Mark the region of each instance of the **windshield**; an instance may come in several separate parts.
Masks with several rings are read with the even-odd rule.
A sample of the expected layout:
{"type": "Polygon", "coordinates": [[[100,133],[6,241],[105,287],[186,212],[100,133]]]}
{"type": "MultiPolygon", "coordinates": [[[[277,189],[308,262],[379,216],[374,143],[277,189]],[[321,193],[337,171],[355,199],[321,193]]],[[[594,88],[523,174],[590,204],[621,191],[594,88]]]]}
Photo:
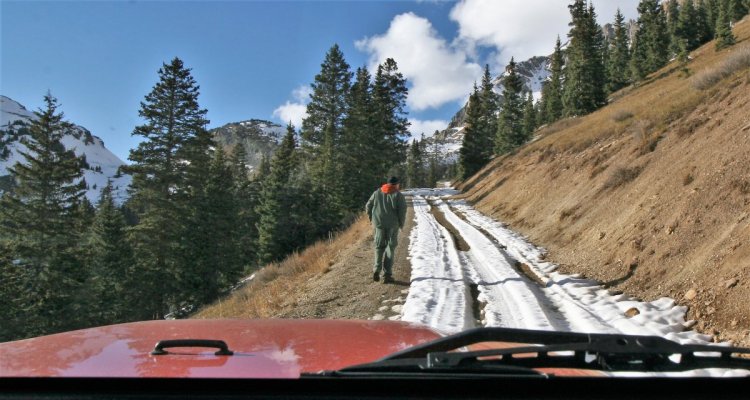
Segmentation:
{"type": "MultiPolygon", "coordinates": [[[[56,359],[34,358],[36,366],[3,364],[0,375],[38,374],[136,376],[141,364],[159,361],[173,375],[232,376],[253,353],[280,378],[373,362],[389,354],[445,336],[487,327],[568,333],[656,336],[684,345],[750,346],[750,293],[748,121],[750,59],[748,1],[703,0],[439,1],[2,1],[0,155],[0,321],[0,357],[46,346],[70,348],[56,359]],[[173,343],[209,358],[170,365],[169,355],[147,353],[161,340],[203,340],[173,343]],[[57,342],[14,341],[115,324],[54,338],[57,342]],[[338,328],[357,336],[326,343],[338,328]],[[103,359],[114,368],[97,369],[103,359]],[[251,331],[265,339],[249,341],[251,331]],[[340,326],[328,320],[357,322],[340,326]]],[[[704,362],[693,376],[743,376],[740,363],[714,369],[704,362]]],[[[490,340],[467,350],[506,348],[511,340],[490,340]]]]}

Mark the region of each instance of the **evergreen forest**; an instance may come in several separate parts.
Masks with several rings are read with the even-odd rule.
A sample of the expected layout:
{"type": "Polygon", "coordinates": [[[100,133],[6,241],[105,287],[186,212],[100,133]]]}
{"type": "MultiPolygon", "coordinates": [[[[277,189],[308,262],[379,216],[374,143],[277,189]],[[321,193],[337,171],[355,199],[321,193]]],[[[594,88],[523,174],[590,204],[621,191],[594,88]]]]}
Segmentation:
{"type": "Polygon", "coordinates": [[[662,68],[672,59],[676,59],[684,74],[691,74],[687,66],[690,51],[715,38],[715,48],[719,51],[736,43],[730,27],[749,13],[750,2],[743,0],[640,0],[637,9],[639,18],[631,24],[627,23],[619,10],[615,14],[608,36],[598,21],[594,5],[584,0],[575,0],[568,6],[571,16],[565,49],[558,36],[550,59],[549,78],[543,83],[541,97],[536,103],[519,76],[515,61],[511,60],[502,77],[503,90],[502,97],[493,92],[488,66],[479,87],[475,86],[469,98],[464,126],[464,139],[455,173],[456,179],[467,179],[480,170],[493,157],[510,153],[531,139],[536,128],[567,118],[585,115],[606,105],[608,96],[629,85],[643,84],[651,74],[662,68]]]}

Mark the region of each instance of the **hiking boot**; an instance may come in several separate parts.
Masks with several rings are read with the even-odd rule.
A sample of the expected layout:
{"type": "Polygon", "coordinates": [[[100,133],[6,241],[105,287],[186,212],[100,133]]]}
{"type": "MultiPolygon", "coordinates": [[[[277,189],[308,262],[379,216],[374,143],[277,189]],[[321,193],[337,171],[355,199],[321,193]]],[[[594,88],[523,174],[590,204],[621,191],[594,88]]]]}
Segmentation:
{"type": "Polygon", "coordinates": [[[373,281],[377,282],[378,281],[380,280],[379,275],[378,271],[377,273],[376,271],[373,275],[373,281]]]}
{"type": "Polygon", "coordinates": [[[393,283],[394,281],[391,275],[385,275],[383,280],[383,284],[393,283]]]}

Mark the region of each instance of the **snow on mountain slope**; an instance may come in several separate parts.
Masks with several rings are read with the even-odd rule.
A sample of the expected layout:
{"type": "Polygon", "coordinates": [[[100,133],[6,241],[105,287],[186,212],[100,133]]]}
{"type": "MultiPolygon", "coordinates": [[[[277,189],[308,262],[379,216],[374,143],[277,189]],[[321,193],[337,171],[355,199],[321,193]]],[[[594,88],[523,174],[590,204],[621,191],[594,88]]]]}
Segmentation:
{"type": "MultiPolygon", "coordinates": [[[[458,153],[462,145],[463,139],[463,131],[466,108],[466,103],[452,118],[447,128],[432,137],[426,139],[428,145],[428,149],[435,147],[440,159],[446,164],[455,163],[458,159],[458,153]]],[[[526,91],[531,91],[535,101],[539,101],[541,98],[542,84],[550,77],[550,57],[536,56],[524,61],[517,63],[517,73],[522,77],[526,91]]],[[[502,95],[504,86],[502,82],[507,73],[504,72],[493,79],[493,90],[500,96],[502,104],[502,95]]]]}
{"type": "MultiPolygon", "coordinates": [[[[108,179],[112,181],[116,201],[121,202],[127,198],[127,189],[131,181],[131,176],[126,174],[118,174],[118,168],[126,164],[107,149],[101,139],[93,135],[85,128],[75,125],[73,131],[63,137],[62,144],[68,149],[72,149],[79,156],[84,155],[89,166],[84,171],[84,178],[89,186],[85,196],[94,204],[98,202],[101,190],[107,183],[108,179]]],[[[23,129],[37,117],[19,103],[5,96],[0,95],[0,178],[9,175],[8,168],[13,166],[17,162],[24,162],[24,157],[20,154],[29,150],[19,141],[24,135],[23,129]]]]}
{"type": "Polygon", "coordinates": [[[236,145],[240,145],[244,146],[246,155],[246,163],[250,169],[258,166],[263,156],[268,156],[272,155],[286,132],[286,128],[280,125],[265,120],[253,119],[245,121],[230,123],[211,130],[216,141],[223,146],[226,150],[231,151],[236,145]]]}

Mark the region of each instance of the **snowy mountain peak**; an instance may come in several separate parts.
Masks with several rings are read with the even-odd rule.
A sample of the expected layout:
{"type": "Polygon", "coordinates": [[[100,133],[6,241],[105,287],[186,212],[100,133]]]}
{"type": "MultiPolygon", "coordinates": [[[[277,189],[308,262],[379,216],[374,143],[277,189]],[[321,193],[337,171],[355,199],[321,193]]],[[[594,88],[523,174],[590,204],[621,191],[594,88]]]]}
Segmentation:
{"type": "Polygon", "coordinates": [[[23,105],[3,95],[0,95],[0,129],[2,129],[8,125],[16,121],[29,122],[36,117],[34,114],[26,109],[23,105]]]}
{"type": "MultiPolygon", "coordinates": [[[[119,173],[119,168],[126,164],[107,149],[102,140],[83,127],[74,124],[73,129],[62,137],[62,143],[66,149],[73,150],[77,156],[84,156],[88,165],[84,171],[84,178],[88,186],[86,196],[94,205],[98,202],[101,190],[106,185],[108,180],[112,181],[116,201],[121,202],[128,198],[127,189],[131,181],[131,176],[119,173]]],[[[7,185],[9,173],[7,168],[25,160],[21,153],[29,150],[21,142],[21,138],[27,135],[26,130],[29,124],[37,118],[35,114],[29,111],[22,105],[6,96],[0,95],[0,178],[6,178],[0,181],[7,185]]],[[[9,188],[0,185],[0,192],[9,188]]]]}

